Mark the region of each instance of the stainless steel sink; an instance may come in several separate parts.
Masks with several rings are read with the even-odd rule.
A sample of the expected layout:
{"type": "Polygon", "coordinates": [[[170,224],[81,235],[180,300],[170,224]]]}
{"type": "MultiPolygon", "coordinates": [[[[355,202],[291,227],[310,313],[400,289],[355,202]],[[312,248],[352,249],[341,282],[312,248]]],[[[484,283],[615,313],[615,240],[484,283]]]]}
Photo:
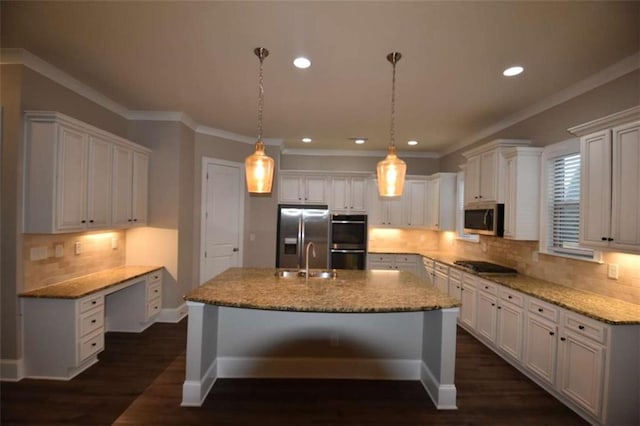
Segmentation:
{"type": "MultiPolygon", "coordinates": [[[[320,279],[335,279],[337,276],[337,270],[313,270],[309,272],[309,279],[317,278],[320,279]]],[[[291,278],[300,277],[305,278],[306,274],[305,271],[291,270],[279,270],[274,274],[278,277],[285,278],[291,278]]]]}

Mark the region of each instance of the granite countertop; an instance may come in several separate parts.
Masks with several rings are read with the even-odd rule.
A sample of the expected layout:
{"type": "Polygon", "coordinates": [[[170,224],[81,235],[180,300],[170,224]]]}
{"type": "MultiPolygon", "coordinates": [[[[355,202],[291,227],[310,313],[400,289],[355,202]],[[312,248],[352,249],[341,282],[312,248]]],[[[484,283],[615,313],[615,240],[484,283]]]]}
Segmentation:
{"type": "Polygon", "coordinates": [[[276,276],[276,268],[231,268],[186,295],[184,300],[221,306],[268,310],[309,312],[348,313],[414,312],[459,307],[459,302],[445,295],[419,278],[410,273],[398,271],[388,271],[338,270],[336,279],[310,278],[307,283],[303,277],[282,278],[276,276]]]}
{"type": "Polygon", "coordinates": [[[158,266],[122,266],[91,274],[47,286],[19,294],[20,297],[47,298],[77,299],[122,283],[149,273],[162,268],[158,266]]]}
{"type": "MultiPolygon", "coordinates": [[[[521,274],[513,275],[494,275],[474,274],[481,277],[537,298],[602,322],[615,325],[634,324],[640,324],[640,305],[631,303],[585,291],[579,290],[521,274]]],[[[408,254],[417,254],[437,261],[471,274],[469,270],[453,263],[461,257],[448,253],[433,251],[427,251],[419,253],[410,253],[394,251],[373,251],[369,253],[408,254]]]]}

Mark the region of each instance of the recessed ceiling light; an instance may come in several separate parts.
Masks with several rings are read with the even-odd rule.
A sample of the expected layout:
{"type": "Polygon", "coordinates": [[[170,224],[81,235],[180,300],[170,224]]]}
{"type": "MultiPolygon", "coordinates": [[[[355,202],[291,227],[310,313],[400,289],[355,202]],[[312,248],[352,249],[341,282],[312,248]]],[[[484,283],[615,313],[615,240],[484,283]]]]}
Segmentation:
{"type": "Polygon", "coordinates": [[[353,139],[355,140],[353,141],[357,144],[364,144],[366,141],[366,139],[360,138],[353,139]]]}
{"type": "Polygon", "coordinates": [[[312,141],[312,139],[308,137],[305,137],[301,139],[303,143],[311,143],[312,141]]]}
{"type": "Polygon", "coordinates": [[[513,66],[508,68],[503,71],[503,75],[509,77],[518,75],[522,73],[524,69],[522,66],[513,66]]]}
{"type": "Polygon", "coordinates": [[[308,58],[304,57],[296,57],[293,62],[294,66],[300,69],[305,69],[311,66],[311,62],[308,58]]]}
{"type": "Polygon", "coordinates": [[[410,140],[406,143],[409,145],[413,146],[418,144],[418,141],[414,140],[410,140]]]}

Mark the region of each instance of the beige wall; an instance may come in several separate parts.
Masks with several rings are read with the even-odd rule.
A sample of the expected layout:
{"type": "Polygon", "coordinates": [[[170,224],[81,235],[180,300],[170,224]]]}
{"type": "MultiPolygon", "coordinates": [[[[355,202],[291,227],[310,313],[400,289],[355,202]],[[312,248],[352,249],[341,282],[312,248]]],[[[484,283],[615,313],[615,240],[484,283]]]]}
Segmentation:
{"type": "Polygon", "coordinates": [[[574,137],[566,130],[570,127],[588,122],[629,108],[640,104],[640,70],[628,74],[561,104],[521,122],[482,139],[475,143],[441,158],[441,171],[458,171],[458,165],[463,164],[465,160],[461,153],[471,148],[495,139],[507,138],[530,139],[533,145],[542,147],[574,137]]]}
{"type": "MultiPolygon", "coordinates": [[[[363,156],[333,156],[299,155],[283,154],[281,157],[280,169],[285,170],[321,170],[369,172],[373,175],[375,174],[377,163],[384,158],[383,154],[379,157],[363,156]]],[[[439,171],[439,159],[435,158],[423,158],[403,157],[401,153],[399,155],[407,164],[407,174],[414,175],[430,175],[439,171]]]]}

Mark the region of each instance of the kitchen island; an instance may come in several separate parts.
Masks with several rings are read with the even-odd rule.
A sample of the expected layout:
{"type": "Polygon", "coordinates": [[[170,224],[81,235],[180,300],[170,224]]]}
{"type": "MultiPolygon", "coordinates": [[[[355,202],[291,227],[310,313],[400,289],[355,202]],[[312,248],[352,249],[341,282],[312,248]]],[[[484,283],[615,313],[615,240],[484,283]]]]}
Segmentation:
{"type": "Polygon", "coordinates": [[[338,270],[336,278],[278,277],[276,269],[231,268],[185,296],[189,310],[186,376],[183,388],[182,406],[200,406],[218,377],[273,377],[387,379],[420,380],[438,409],[456,409],[456,389],[454,383],[456,336],[456,321],[459,303],[440,292],[429,283],[409,273],[397,271],[362,271],[338,270]]]}

